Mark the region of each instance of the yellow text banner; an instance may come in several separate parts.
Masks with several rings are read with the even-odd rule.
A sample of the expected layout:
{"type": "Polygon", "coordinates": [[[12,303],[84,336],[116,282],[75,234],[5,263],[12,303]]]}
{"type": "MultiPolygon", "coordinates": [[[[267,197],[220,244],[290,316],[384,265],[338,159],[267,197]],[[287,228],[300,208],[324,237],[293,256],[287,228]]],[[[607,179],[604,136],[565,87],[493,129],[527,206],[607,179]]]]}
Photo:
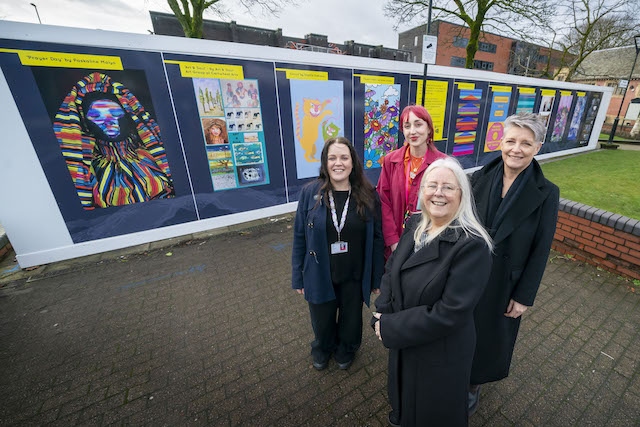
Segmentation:
{"type": "Polygon", "coordinates": [[[354,74],[354,76],[359,77],[361,84],[395,84],[395,80],[394,77],[382,76],[378,76],[359,74],[354,74]]]}
{"type": "Polygon", "coordinates": [[[181,76],[187,78],[199,78],[224,79],[243,80],[244,78],[243,67],[237,65],[217,64],[167,60],[166,63],[174,64],[178,64],[180,68],[181,76]]]}
{"type": "Polygon", "coordinates": [[[22,65],[29,66],[36,66],[66,68],[98,68],[106,70],[123,70],[121,58],[116,56],[93,55],[83,54],[25,50],[6,49],[0,49],[0,52],[11,53],[17,53],[22,65]]]}
{"type": "Polygon", "coordinates": [[[276,68],[276,71],[285,71],[287,79],[304,80],[328,80],[328,72],[321,71],[303,70],[276,68]]]}

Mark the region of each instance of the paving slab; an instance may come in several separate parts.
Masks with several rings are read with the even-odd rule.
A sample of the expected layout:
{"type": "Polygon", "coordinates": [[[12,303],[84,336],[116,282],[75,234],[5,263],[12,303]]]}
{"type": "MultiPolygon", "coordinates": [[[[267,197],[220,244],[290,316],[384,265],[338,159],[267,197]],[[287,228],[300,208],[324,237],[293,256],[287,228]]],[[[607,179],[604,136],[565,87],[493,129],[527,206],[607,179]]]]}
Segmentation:
{"type": "MultiPolygon", "coordinates": [[[[45,425],[58,426],[111,425],[160,426],[384,426],[389,408],[386,399],[386,350],[366,326],[361,350],[349,371],[340,371],[333,362],[322,373],[312,369],[309,348],[312,334],[306,302],[290,288],[291,218],[247,228],[166,245],[150,245],[139,253],[124,252],[60,263],[2,277],[0,284],[0,426],[45,425]]],[[[470,426],[639,426],[640,414],[640,286],[557,253],[551,253],[535,306],[525,313],[509,378],[483,386],[479,410],[470,420],[470,426]]],[[[363,318],[368,322],[371,310],[363,307],[363,318]]]]}

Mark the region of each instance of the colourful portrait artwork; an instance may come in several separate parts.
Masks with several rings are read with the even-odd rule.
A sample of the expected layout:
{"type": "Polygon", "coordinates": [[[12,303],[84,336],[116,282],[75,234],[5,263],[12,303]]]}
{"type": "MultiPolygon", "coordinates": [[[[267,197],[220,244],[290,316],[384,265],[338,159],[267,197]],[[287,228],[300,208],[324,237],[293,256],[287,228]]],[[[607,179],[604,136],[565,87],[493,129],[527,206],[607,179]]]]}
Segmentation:
{"type": "Polygon", "coordinates": [[[302,80],[290,79],[290,86],[292,113],[293,117],[297,175],[299,179],[317,176],[319,172],[320,156],[325,140],[338,136],[344,136],[344,121],[343,82],[328,80],[302,80]]]}
{"type": "Polygon", "coordinates": [[[557,143],[562,142],[562,138],[567,125],[573,97],[571,91],[561,91],[561,95],[556,115],[555,120],[551,137],[551,142],[557,143]]]}
{"type": "Polygon", "coordinates": [[[578,134],[580,127],[585,111],[586,101],[586,97],[584,92],[578,92],[576,104],[570,125],[569,130],[567,137],[567,141],[574,142],[578,139],[578,134]]]}
{"type": "Polygon", "coordinates": [[[395,84],[365,84],[364,112],[364,169],[380,168],[385,155],[397,147],[400,98],[401,85],[395,84]]]}
{"type": "Polygon", "coordinates": [[[482,96],[482,89],[466,89],[459,84],[460,89],[454,139],[453,156],[461,156],[473,154],[476,140],[480,109],[480,103],[482,96]]]}
{"type": "Polygon", "coordinates": [[[504,128],[503,123],[506,119],[511,98],[511,88],[507,86],[497,86],[491,85],[492,95],[492,101],[484,148],[484,152],[490,152],[499,150],[504,128]]]}
{"type": "Polygon", "coordinates": [[[205,116],[209,116],[218,117],[223,116],[223,101],[220,86],[220,81],[217,79],[208,79],[194,78],[193,83],[197,101],[199,115],[202,117],[205,116]]]}
{"type": "Polygon", "coordinates": [[[157,199],[174,197],[174,189],[159,126],[132,92],[121,83],[114,81],[106,73],[92,72],[76,83],[63,100],[54,119],[53,128],[82,206],[86,210],[127,205],[157,199]]]}
{"type": "Polygon", "coordinates": [[[220,118],[203,118],[202,121],[202,126],[204,130],[205,140],[206,145],[224,144],[228,144],[229,141],[226,123],[224,119],[220,118]]]}

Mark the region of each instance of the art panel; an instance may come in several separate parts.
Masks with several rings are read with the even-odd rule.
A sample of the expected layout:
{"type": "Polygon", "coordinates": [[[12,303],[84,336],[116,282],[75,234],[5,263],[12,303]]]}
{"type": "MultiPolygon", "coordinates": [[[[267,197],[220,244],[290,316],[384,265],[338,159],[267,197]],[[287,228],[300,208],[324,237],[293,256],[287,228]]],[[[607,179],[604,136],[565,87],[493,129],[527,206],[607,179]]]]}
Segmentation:
{"type": "Polygon", "coordinates": [[[325,140],[338,136],[344,136],[344,119],[343,82],[332,80],[312,80],[294,79],[290,80],[291,106],[293,112],[292,120],[295,125],[294,131],[295,139],[296,167],[298,179],[313,177],[318,175],[321,151],[325,140]]]}
{"type": "Polygon", "coordinates": [[[504,131],[503,122],[507,119],[511,98],[512,89],[510,86],[490,85],[491,95],[491,105],[484,147],[484,152],[491,152],[499,150],[504,131]]]}
{"type": "Polygon", "coordinates": [[[159,54],[153,53],[26,42],[5,46],[0,54],[0,64],[21,114],[30,118],[25,125],[72,240],[77,243],[126,234],[191,221],[197,218],[183,156],[159,54]]]}
{"type": "Polygon", "coordinates": [[[384,156],[396,148],[399,140],[399,128],[400,100],[401,84],[365,84],[364,113],[364,165],[365,169],[381,168],[384,156]]]}
{"type": "Polygon", "coordinates": [[[528,87],[518,87],[517,93],[518,97],[515,113],[533,113],[535,104],[536,96],[536,89],[528,87]]]}
{"type": "Polygon", "coordinates": [[[561,144],[566,142],[563,138],[567,125],[573,100],[573,96],[571,91],[560,91],[560,98],[557,109],[551,138],[551,142],[561,144]]]}
{"type": "Polygon", "coordinates": [[[574,142],[578,139],[580,127],[581,127],[584,115],[586,111],[586,107],[587,101],[586,92],[577,92],[576,95],[576,105],[575,105],[567,137],[568,142],[574,142]]]}
{"type": "Polygon", "coordinates": [[[275,85],[272,64],[248,61],[198,57],[182,55],[165,55],[165,64],[176,107],[176,113],[180,123],[185,155],[189,163],[196,204],[200,218],[207,218],[275,205],[286,202],[286,194],[278,113],[277,109],[264,109],[263,104],[276,105],[275,85]]]}

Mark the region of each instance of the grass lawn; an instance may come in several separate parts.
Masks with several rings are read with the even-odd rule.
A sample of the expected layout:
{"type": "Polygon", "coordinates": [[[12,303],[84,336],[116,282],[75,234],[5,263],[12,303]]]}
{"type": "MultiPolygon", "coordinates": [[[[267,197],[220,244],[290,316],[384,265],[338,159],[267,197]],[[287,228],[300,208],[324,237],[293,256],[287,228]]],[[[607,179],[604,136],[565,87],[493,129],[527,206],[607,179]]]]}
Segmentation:
{"type": "MultiPolygon", "coordinates": [[[[638,142],[638,140],[629,139],[620,137],[618,136],[614,136],[613,141],[614,142],[638,142]]],[[[608,141],[609,137],[609,134],[601,133],[600,133],[599,137],[599,141],[608,141]]]]}
{"type": "Polygon", "coordinates": [[[601,150],[543,164],[542,168],[546,177],[560,187],[560,196],[567,199],[640,220],[640,151],[606,150],[601,150]]]}

